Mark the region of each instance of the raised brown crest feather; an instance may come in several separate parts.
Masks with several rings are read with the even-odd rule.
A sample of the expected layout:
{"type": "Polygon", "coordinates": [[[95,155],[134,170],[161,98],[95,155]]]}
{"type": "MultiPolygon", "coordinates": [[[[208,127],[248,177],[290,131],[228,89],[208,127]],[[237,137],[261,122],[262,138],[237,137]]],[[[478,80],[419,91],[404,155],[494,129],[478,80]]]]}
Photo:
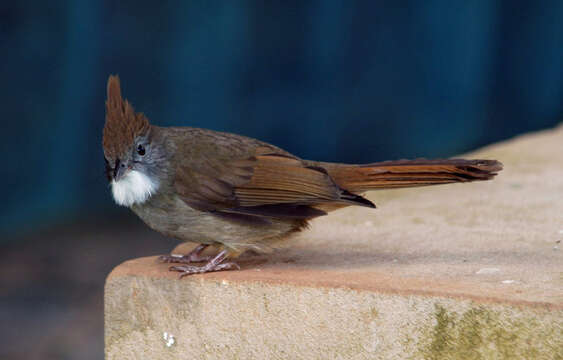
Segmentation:
{"type": "Polygon", "coordinates": [[[115,75],[110,75],[107,86],[106,115],[105,125],[103,131],[103,145],[105,156],[114,159],[121,157],[133,144],[136,137],[146,134],[150,126],[147,118],[141,113],[135,113],[134,109],[130,103],[122,98],[119,77],[115,75]]]}

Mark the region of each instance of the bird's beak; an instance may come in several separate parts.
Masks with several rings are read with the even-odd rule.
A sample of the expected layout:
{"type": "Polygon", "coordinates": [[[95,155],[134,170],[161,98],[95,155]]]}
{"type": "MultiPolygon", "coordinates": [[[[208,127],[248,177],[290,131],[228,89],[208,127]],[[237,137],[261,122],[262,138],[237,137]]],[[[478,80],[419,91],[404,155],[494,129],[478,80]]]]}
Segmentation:
{"type": "Polygon", "coordinates": [[[118,181],[130,170],[129,167],[126,162],[123,162],[118,159],[117,159],[115,164],[115,168],[113,170],[113,180],[117,182],[118,181]]]}

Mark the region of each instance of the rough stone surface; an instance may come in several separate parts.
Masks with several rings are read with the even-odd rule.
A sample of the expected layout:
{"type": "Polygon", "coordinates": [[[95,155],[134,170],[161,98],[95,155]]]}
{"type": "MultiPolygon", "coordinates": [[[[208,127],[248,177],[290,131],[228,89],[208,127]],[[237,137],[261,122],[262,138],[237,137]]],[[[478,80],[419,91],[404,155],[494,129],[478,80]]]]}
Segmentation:
{"type": "MultiPolygon", "coordinates": [[[[493,182],[448,185],[415,189],[371,192],[367,196],[378,205],[378,209],[347,208],[313,221],[311,228],[271,255],[245,256],[238,260],[243,270],[192,276],[181,280],[153,257],[136,259],[121,264],[108,276],[105,292],[105,328],[106,358],[111,359],[535,359],[563,359],[563,130],[563,125],[553,130],[528,135],[482,149],[469,156],[500,159],[506,168],[493,182]]],[[[186,252],[190,248],[183,245],[173,252],[186,252]]]]}

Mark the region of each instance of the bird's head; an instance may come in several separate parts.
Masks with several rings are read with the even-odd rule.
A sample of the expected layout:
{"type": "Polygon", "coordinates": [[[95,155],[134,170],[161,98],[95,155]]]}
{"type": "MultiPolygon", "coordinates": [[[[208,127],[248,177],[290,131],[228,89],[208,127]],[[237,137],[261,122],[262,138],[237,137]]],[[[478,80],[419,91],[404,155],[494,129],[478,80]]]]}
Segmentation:
{"type": "Polygon", "coordinates": [[[120,82],[118,76],[110,76],[107,84],[106,118],[103,133],[103,146],[107,178],[110,183],[114,199],[119,205],[128,206],[138,203],[143,203],[158,190],[159,182],[156,175],[158,163],[158,151],[152,142],[151,126],[144,114],[135,112],[131,104],[121,96],[120,82]]]}

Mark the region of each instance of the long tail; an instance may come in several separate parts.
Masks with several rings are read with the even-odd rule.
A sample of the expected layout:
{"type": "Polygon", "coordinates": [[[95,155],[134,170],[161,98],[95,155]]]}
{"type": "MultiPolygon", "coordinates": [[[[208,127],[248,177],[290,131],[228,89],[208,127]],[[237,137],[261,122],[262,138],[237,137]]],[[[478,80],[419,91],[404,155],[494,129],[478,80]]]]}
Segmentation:
{"type": "Polygon", "coordinates": [[[362,165],[352,165],[328,163],[320,163],[319,165],[326,169],[338,185],[352,192],[358,193],[370,190],[411,187],[451,183],[490,180],[503,168],[503,164],[495,160],[435,159],[437,160],[416,159],[410,160],[387,161],[362,165]]]}

